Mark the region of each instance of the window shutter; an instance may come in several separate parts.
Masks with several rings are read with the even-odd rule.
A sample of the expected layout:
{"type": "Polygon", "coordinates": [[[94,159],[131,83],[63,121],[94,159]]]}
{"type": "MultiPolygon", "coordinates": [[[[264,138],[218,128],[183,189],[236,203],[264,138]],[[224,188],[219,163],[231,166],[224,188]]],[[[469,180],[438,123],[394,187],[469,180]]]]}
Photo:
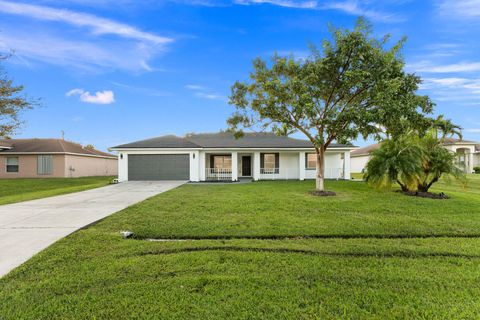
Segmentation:
{"type": "Polygon", "coordinates": [[[211,154],[210,157],[210,168],[213,169],[214,167],[214,155],[211,154]]]}
{"type": "Polygon", "coordinates": [[[51,155],[39,155],[37,158],[37,174],[40,175],[51,175],[53,172],[53,156],[51,155]]]}
{"type": "Polygon", "coordinates": [[[260,168],[263,169],[264,167],[264,153],[261,153],[260,156],[260,168]]]}
{"type": "Polygon", "coordinates": [[[277,173],[278,175],[279,171],[279,153],[275,153],[275,173],[277,173]]]}

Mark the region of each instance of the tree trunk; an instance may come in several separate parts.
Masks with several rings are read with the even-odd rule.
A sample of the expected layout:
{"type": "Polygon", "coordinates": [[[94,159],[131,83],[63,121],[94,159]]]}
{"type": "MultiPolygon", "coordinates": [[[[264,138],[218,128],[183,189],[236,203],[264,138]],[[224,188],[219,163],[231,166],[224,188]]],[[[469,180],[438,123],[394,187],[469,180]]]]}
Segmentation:
{"type": "Polygon", "coordinates": [[[324,186],[324,181],[325,161],[325,152],[323,146],[317,149],[316,150],[317,157],[316,184],[316,190],[319,191],[325,191],[324,186]]]}

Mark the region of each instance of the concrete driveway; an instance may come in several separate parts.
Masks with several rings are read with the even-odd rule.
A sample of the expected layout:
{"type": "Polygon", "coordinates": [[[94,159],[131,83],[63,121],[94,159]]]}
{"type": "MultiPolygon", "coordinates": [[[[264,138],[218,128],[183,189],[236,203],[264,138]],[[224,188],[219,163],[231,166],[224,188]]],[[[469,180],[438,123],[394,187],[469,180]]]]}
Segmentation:
{"type": "Polygon", "coordinates": [[[121,210],[129,206],[153,196],[184,184],[184,181],[158,181],[154,182],[126,182],[81,192],[13,204],[0,206],[0,277],[4,275],[56,241],[85,226],[121,210]]]}

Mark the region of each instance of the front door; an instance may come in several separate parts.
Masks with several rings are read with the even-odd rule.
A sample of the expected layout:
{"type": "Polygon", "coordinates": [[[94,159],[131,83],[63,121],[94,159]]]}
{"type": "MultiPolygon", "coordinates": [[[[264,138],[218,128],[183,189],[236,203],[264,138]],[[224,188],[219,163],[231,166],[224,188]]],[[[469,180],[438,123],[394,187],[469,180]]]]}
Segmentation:
{"type": "Polygon", "coordinates": [[[251,176],[251,156],[242,156],[242,176],[251,176]]]}

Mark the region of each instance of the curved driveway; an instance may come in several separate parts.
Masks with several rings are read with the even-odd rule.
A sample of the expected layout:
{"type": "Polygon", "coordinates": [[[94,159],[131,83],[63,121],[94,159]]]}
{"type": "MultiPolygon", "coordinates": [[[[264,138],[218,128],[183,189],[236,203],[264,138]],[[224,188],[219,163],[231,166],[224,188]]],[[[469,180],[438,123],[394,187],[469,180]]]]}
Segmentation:
{"type": "Polygon", "coordinates": [[[121,210],[129,206],[153,196],[184,184],[184,181],[157,181],[155,182],[126,182],[76,193],[0,206],[0,277],[4,275],[56,241],[85,226],[121,210]]]}

